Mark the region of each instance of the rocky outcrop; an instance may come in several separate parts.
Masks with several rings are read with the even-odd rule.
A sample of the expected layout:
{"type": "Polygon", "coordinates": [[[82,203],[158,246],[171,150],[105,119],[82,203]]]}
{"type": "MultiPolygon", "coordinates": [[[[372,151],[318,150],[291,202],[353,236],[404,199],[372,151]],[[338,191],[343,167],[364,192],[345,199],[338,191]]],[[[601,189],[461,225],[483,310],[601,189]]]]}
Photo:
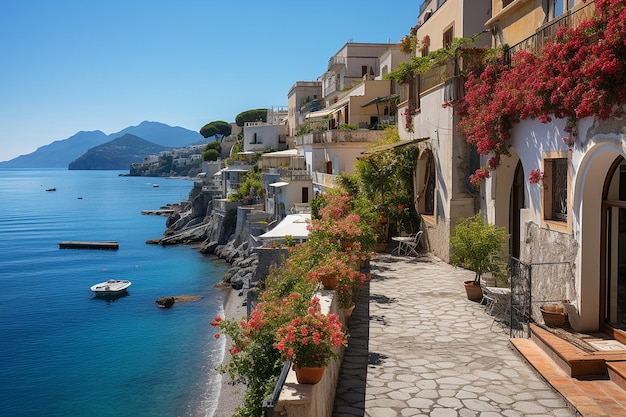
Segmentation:
{"type": "Polygon", "coordinates": [[[146,243],[157,243],[163,245],[173,245],[178,244],[195,245],[201,253],[216,256],[233,265],[222,279],[222,286],[227,285],[235,289],[247,289],[259,281],[257,270],[259,255],[252,250],[260,244],[252,235],[248,227],[246,220],[250,213],[259,211],[251,207],[244,207],[232,208],[227,211],[219,210],[209,211],[211,203],[210,197],[202,191],[201,183],[197,183],[190,194],[190,201],[181,203],[177,210],[169,216],[166,222],[167,229],[162,238],[150,240],[146,243]]]}
{"type": "Polygon", "coordinates": [[[175,303],[186,302],[193,302],[197,301],[201,299],[201,297],[196,295],[181,295],[177,296],[167,296],[161,297],[155,301],[156,305],[160,308],[171,308],[175,303]]]}

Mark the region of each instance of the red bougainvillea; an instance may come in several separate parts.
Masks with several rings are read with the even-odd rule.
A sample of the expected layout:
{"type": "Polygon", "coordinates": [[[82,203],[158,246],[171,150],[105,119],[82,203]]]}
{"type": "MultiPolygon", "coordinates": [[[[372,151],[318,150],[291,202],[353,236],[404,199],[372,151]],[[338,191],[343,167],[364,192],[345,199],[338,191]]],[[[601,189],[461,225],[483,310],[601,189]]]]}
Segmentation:
{"type": "Polygon", "coordinates": [[[512,125],[525,119],[534,118],[544,123],[550,122],[552,117],[569,120],[565,129],[571,136],[563,139],[571,147],[576,136],[576,120],[591,116],[606,119],[623,110],[616,105],[626,103],[626,0],[597,0],[595,4],[596,10],[594,17],[575,28],[560,27],[554,42],[546,44],[541,52],[536,55],[526,51],[520,51],[513,56],[511,65],[505,65],[502,54],[490,60],[482,72],[469,74],[466,84],[466,95],[460,105],[461,120],[458,129],[466,135],[467,141],[475,146],[480,155],[493,155],[487,166],[478,169],[470,179],[475,186],[489,176],[489,171],[498,167],[501,155],[508,155],[512,125]]]}

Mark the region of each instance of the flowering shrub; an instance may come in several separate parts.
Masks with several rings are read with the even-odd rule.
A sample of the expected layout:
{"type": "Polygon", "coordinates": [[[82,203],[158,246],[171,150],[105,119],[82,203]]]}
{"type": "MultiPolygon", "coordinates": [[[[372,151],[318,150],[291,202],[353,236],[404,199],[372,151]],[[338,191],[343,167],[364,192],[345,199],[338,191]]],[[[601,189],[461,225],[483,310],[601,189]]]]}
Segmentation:
{"type": "Polygon", "coordinates": [[[308,227],[309,233],[309,242],[319,245],[322,242],[329,247],[340,242],[351,243],[359,242],[363,250],[369,250],[373,249],[376,237],[373,227],[360,216],[354,212],[354,197],[345,192],[338,193],[331,193],[325,196],[325,205],[318,210],[319,215],[319,219],[312,219],[308,227]]]}
{"type": "Polygon", "coordinates": [[[538,183],[544,179],[545,175],[541,170],[538,169],[534,169],[530,171],[529,176],[529,183],[533,184],[537,184],[538,183]]]}
{"type": "Polygon", "coordinates": [[[282,355],[284,360],[289,360],[300,367],[325,367],[330,360],[338,358],[337,349],[341,346],[347,346],[347,339],[337,315],[333,314],[326,315],[322,314],[318,298],[313,298],[307,310],[306,315],[295,317],[287,324],[277,330],[278,341],[273,345],[282,355]]]}
{"type": "Polygon", "coordinates": [[[622,109],[618,106],[626,101],[626,3],[622,0],[597,0],[595,4],[596,12],[592,19],[582,23],[576,28],[560,27],[554,42],[546,44],[540,54],[536,55],[526,51],[521,51],[514,55],[510,67],[504,64],[503,56],[497,56],[488,63],[482,72],[476,72],[469,75],[466,84],[466,95],[461,104],[459,129],[466,135],[467,141],[475,146],[480,155],[494,155],[488,166],[476,171],[472,179],[474,185],[488,177],[489,172],[499,165],[501,155],[508,155],[510,131],[514,124],[528,118],[535,118],[546,124],[554,117],[568,120],[566,131],[571,134],[567,141],[568,146],[572,146],[576,137],[576,121],[594,115],[605,120],[622,109]],[[591,35],[597,36],[597,43],[590,42],[591,35]]]}
{"type": "Polygon", "coordinates": [[[407,107],[401,114],[403,115],[405,119],[405,123],[404,127],[407,132],[413,133],[414,131],[413,116],[414,112],[413,112],[407,107]]]}

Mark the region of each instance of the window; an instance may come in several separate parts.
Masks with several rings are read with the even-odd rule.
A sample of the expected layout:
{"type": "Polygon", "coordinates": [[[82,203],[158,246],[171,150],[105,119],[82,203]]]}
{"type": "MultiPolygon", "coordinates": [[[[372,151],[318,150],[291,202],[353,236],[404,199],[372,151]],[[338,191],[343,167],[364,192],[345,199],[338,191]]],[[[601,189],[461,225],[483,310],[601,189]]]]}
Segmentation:
{"type": "Polygon", "coordinates": [[[443,34],[443,48],[447,48],[451,47],[454,37],[454,27],[450,27],[450,28],[446,30],[443,34]]]}
{"type": "Polygon", "coordinates": [[[362,68],[362,72],[361,76],[363,76],[367,75],[368,71],[368,67],[367,65],[363,65],[362,68]]]}
{"type": "Polygon", "coordinates": [[[567,222],[568,208],[568,162],[567,158],[558,158],[554,159],[549,159],[545,161],[544,183],[548,186],[544,186],[544,200],[545,204],[544,211],[544,219],[549,220],[567,222]]]}

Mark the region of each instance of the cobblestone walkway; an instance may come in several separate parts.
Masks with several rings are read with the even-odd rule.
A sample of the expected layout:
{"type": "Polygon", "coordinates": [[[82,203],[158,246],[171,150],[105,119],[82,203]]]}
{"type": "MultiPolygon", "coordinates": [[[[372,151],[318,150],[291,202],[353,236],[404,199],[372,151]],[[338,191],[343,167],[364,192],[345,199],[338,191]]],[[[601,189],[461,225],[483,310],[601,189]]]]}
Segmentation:
{"type": "Polygon", "coordinates": [[[491,328],[493,320],[480,304],[466,300],[462,282],[473,278],[473,272],[455,268],[434,258],[416,258],[380,255],[371,262],[372,280],[366,288],[349,323],[350,339],[340,374],[333,416],[389,417],[400,416],[464,417],[573,416],[577,415],[556,392],[535,373],[510,347],[507,332],[496,324],[491,328]]]}

